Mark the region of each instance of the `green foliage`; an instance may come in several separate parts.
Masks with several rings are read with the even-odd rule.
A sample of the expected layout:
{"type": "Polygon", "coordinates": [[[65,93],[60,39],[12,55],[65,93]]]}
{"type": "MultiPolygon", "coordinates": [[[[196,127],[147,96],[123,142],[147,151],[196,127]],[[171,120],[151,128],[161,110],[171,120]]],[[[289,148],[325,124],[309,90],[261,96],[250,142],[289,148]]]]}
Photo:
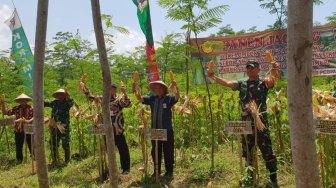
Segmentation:
{"type": "MultiPolygon", "coordinates": [[[[260,7],[264,9],[268,9],[270,14],[276,14],[277,18],[274,24],[270,26],[269,27],[269,28],[276,29],[282,29],[286,28],[287,24],[288,16],[288,10],[287,1],[283,0],[258,0],[260,3],[260,7]]],[[[315,5],[319,5],[323,3],[323,1],[321,0],[313,0],[313,2],[315,5]]]]}
{"type": "Polygon", "coordinates": [[[160,47],[157,48],[155,55],[157,64],[158,64],[158,68],[160,72],[160,75],[162,75],[162,79],[165,83],[166,79],[166,75],[169,70],[173,71],[175,73],[181,73],[185,70],[184,63],[185,59],[190,57],[186,57],[185,52],[187,50],[188,46],[183,40],[182,35],[178,34],[167,34],[159,43],[160,47]]]}
{"type": "Polygon", "coordinates": [[[287,17],[288,13],[287,8],[287,2],[283,0],[258,0],[261,4],[260,3],[260,7],[264,9],[268,9],[270,14],[276,14],[277,18],[277,19],[271,28],[276,29],[282,29],[286,27],[287,21],[287,17]]]}
{"type": "Polygon", "coordinates": [[[200,33],[218,25],[218,24],[222,22],[221,17],[228,9],[228,5],[221,5],[212,8],[208,8],[208,0],[199,0],[195,1],[183,0],[159,0],[159,5],[162,7],[167,9],[167,18],[168,18],[174,21],[182,21],[186,23],[180,29],[192,31],[196,33],[200,33]],[[194,14],[199,11],[198,15],[194,14]]]}
{"type": "Polygon", "coordinates": [[[326,17],[326,19],[328,22],[326,23],[331,24],[336,24],[336,12],[333,12],[333,15],[326,17]]]}
{"type": "Polygon", "coordinates": [[[1,66],[0,75],[0,94],[4,94],[9,98],[8,102],[11,102],[15,97],[23,92],[24,92],[24,88],[22,84],[24,80],[24,78],[19,75],[19,71],[20,69],[15,63],[10,61],[10,59],[3,57],[1,58],[0,59],[0,68],[1,66]]]}

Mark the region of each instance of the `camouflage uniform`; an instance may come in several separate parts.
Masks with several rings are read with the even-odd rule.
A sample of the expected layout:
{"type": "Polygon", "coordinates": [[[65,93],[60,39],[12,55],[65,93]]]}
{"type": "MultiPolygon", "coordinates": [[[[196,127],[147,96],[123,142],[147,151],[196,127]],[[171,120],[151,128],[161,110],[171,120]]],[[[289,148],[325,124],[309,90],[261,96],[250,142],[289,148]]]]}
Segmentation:
{"type": "Polygon", "coordinates": [[[238,86],[240,102],[242,108],[242,112],[241,117],[243,121],[251,121],[253,133],[242,138],[243,152],[243,157],[249,158],[248,164],[252,165],[254,153],[253,155],[253,148],[255,144],[254,129],[254,121],[250,112],[246,109],[246,105],[250,102],[254,100],[259,108],[260,105],[259,112],[263,114],[260,117],[266,128],[263,130],[257,132],[257,143],[262,154],[262,156],[266,163],[266,168],[270,171],[271,175],[270,177],[273,182],[276,182],[277,160],[272,148],[272,145],[270,137],[270,133],[268,127],[267,112],[266,114],[267,106],[266,102],[268,91],[268,89],[265,82],[259,79],[251,81],[239,81],[238,86]],[[247,150],[249,151],[247,154],[247,150]]]}
{"type": "Polygon", "coordinates": [[[56,153],[60,140],[62,140],[62,146],[64,150],[65,158],[65,163],[68,163],[70,159],[70,126],[69,128],[70,121],[70,117],[69,112],[74,103],[72,99],[67,99],[65,100],[55,100],[51,102],[44,102],[44,106],[47,107],[51,107],[52,109],[52,113],[50,117],[54,119],[56,123],[60,123],[65,126],[64,127],[64,133],[61,133],[59,129],[57,128],[50,128],[51,132],[51,138],[50,142],[52,157],[53,162],[56,162],[57,152],[56,153]]]}

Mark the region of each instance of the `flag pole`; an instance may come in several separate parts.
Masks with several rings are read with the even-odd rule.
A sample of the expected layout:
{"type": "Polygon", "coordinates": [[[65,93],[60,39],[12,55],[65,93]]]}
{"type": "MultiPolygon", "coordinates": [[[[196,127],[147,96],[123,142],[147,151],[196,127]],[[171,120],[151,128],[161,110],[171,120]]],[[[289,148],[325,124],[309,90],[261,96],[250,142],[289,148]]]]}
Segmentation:
{"type": "Polygon", "coordinates": [[[16,9],[16,7],[14,3],[14,0],[11,0],[11,1],[13,5],[14,9],[16,9]]]}

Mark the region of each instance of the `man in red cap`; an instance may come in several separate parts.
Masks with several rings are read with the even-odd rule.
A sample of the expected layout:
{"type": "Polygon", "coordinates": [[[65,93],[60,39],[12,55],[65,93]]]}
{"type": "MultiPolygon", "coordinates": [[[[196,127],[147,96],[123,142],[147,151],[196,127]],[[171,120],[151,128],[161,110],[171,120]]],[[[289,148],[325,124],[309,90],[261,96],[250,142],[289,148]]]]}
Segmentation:
{"type": "MultiPolygon", "coordinates": [[[[24,131],[24,125],[28,123],[31,123],[33,119],[33,109],[29,104],[28,106],[28,102],[32,100],[30,97],[24,94],[20,94],[15,100],[20,105],[13,107],[14,108],[7,110],[6,108],[4,95],[1,99],[2,109],[2,113],[6,115],[15,115],[16,119],[15,124],[15,128],[14,132],[15,134],[16,156],[17,161],[20,163],[23,161],[23,154],[22,152],[24,141],[25,136],[24,131]]],[[[26,138],[26,142],[28,146],[29,150],[32,155],[33,151],[31,151],[31,135],[27,133],[26,138]]]]}

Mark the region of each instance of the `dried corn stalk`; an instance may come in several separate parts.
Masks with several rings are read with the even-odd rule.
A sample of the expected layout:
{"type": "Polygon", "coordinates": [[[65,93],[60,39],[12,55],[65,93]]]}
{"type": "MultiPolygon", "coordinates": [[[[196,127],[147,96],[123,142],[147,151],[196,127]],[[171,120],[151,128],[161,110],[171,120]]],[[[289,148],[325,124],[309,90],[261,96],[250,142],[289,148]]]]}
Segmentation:
{"type": "Polygon", "coordinates": [[[262,130],[265,129],[265,125],[263,123],[260,118],[259,108],[255,102],[254,100],[250,102],[249,102],[247,107],[248,109],[251,113],[254,120],[254,123],[256,127],[258,130],[262,130]]]}

